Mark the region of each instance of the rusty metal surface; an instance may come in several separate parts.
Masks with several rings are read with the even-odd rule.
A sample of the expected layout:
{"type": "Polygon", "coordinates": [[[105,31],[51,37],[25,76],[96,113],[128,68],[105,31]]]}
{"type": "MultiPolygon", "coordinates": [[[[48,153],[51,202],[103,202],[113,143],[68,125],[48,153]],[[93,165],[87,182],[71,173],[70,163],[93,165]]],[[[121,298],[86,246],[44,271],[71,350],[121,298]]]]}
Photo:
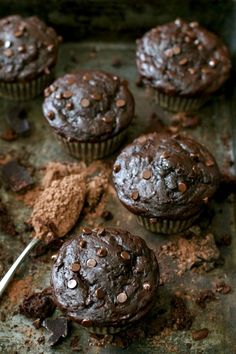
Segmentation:
{"type": "MultiPolygon", "coordinates": [[[[140,341],[136,341],[127,349],[90,347],[88,341],[88,334],[82,329],[73,324],[72,335],[79,334],[82,353],[143,353],[163,353],[198,354],[202,353],[231,354],[235,352],[236,328],[235,330],[236,313],[235,290],[226,296],[219,295],[219,299],[208,304],[206,309],[201,309],[190,299],[187,304],[196,317],[190,330],[174,331],[163,339],[156,335],[140,341]],[[191,330],[204,328],[209,328],[209,334],[207,338],[201,341],[194,341],[191,336],[191,330]]],[[[135,45],[123,44],[84,43],[76,44],[70,43],[62,45],[59,62],[57,68],[57,76],[81,67],[103,69],[119,75],[127,79],[136,101],[136,118],[129,132],[129,141],[146,131],[153,130],[155,121],[149,117],[155,111],[165,119],[168,119],[168,114],[159,110],[147,100],[144,89],[135,86],[136,72],[134,61],[135,55],[135,45]],[[111,66],[114,58],[120,58],[123,64],[118,69],[111,66]]],[[[230,247],[224,247],[220,249],[221,253],[225,260],[224,265],[216,268],[207,273],[201,274],[188,271],[178,278],[175,273],[174,264],[170,263],[169,270],[173,275],[170,281],[160,288],[159,295],[161,303],[167,303],[171,296],[177,291],[183,291],[190,295],[200,290],[212,288],[214,282],[221,278],[236,290],[236,250],[235,229],[235,207],[234,198],[214,206],[216,212],[210,228],[216,238],[225,233],[232,234],[232,243],[230,247]]],[[[202,143],[206,145],[216,158],[221,168],[233,174],[234,170],[228,163],[229,158],[233,160],[232,143],[233,111],[231,101],[222,94],[213,99],[197,113],[201,120],[201,124],[197,127],[185,131],[194,136],[202,143]],[[222,141],[228,136],[227,145],[222,141]]],[[[14,142],[5,142],[0,139],[0,154],[10,153],[17,157],[24,157],[29,163],[38,168],[53,160],[62,161],[75,161],[67,155],[56,142],[42,116],[41,107],[43,99],[39,98],[26,104],[32,129],[31,137],[18,139],[14,142]]],[[[55,348],[50,348],[47,344],[48,335],[44,329],[36,330],[32,325],[32,321],[14,312],[19,305],[9,306],[7,293],[0,303],[1,310],[8,308],[6,321],[0,323],[0,353],[11,353],[15,351],[22,354],[27,353],[71,353],[70,343],[71,337],[67,339],[55,348]],[[45,344],[39,344],[37,340],[43,334],[46,338],[45,344]],[[25,344],[27,339],[30,343],[30,351],[25,344]]],[[[2,250],[8,255],[17,256],[29,239],[29,234],[25,231],[23,221],[27,219],[31,211],[21,202],[16,200],[14,194],[1,185],[0,190],[0,196],[10,209],[21,236],[11,237],[1,233],[0,241],[4,246],[2,250]]],[[[151,248],[157,250],[159,246],[167,242],[167,237],[153,235],[137,225],[135,218],[122,207],[115,195],[111,195],[106,208],[114,213],[114,219],[104,224],[109,225],[120,225],[124,228],[143,237],[151,248]]],[[[41,260],[37,258],[29,258],[20,269],[15,278],[20,279],[32,274],[32,290],[39,290],[49,285],[49,279],[51,262],[50,253],[41,260]]],[[[12,102],[0,100],[0,132],[4,130],[5,123],[3,117],[12,102]]],[[[108,159],[113,160],[114,156],[108,159]]]]}

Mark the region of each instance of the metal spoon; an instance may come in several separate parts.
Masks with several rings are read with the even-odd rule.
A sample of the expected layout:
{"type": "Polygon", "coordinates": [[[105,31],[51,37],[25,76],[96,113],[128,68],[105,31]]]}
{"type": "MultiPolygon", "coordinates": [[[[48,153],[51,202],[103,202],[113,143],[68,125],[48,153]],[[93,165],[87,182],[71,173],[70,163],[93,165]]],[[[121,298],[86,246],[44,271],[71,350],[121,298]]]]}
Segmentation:
{"type": "Polygon", "coordinates": [[[38,238],[33,238],[31,241],[19,256],[7,272],[0,282],[0,297],[1,297],[5,290],[7,286],[11,280],[15,273],[18,267],[23,261],[29,253],[40,241],[40,239],[38,238]]]}

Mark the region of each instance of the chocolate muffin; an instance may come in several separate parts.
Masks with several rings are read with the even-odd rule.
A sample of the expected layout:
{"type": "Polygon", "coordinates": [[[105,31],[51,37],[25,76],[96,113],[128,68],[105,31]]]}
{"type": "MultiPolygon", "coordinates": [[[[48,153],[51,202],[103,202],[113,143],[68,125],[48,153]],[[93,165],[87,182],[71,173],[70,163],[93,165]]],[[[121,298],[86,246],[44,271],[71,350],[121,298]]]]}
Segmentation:
{"type": "Polygon", "coordinates": [[[180,19],[177,19],[173,22],[158,26],[152,29],[144,35],[141,39],[137,41],[137,49],[136,56],[137,68],[142,80],[151,90],[155,96],[158,104],[172,111],[190,111],[198,108],[214,93],[221,87],[224,82],[228,79],[231,67],[231,62],[228,50],[221,40],[214,34],[202,27],[196,22],[192,22],[188,23],[180,19]]]}
{"type": "Polygon", "coordinates": [[[51,283],[56,304],[68,317],[86,328],[91,332],[101,334],[118,332],[137,322],[141,318],[147,314],[155,303],[159,279],[159,270],[157,261],[153,251],[149,249],[144,240],[123,230],[112,228],[98,228],[92,230],[86,227],[79,236],[64,243],[60,250],[52,270],[51,283]]]}
{"type": "Polygon", "coordinates": [[[175,136],[164,134],[152,133],[138,138],[131,144],[124,148],[118,157],[114,165],[113,172],[113,179],[118,197],[125,207],[138,216],[138,222],[150,231],[165,234],[178,232],[188,228],[197,220],[208,201],[214,194],[219,184],[220,176],[217,164],[210,152],[203,146],[191,138],[179,135],[175,136]]]}
{"type": "Polygon", "coordinates": [[[90,160],[98,159],[114,152],[120,145],[134,114],[134,100],[132,95],[127,86],[127,83],[116,76],[102,71],[88,70],[84,70],[74,74],[68,74],[58,79],[50,86],[45,91],[45,100],[43,106],[44,115],[57,137],[64,145],[68,150],[71,155],[81,159],[90,160]]]}
{"type": "Polygon", "coordinates": [[[18,15],[6,17],[0,20],[0,95],[10,99],[21,100],[25,100],[39,95],[48,84],[52,81],[53,69],[56,63],[59,40],[55,31],[51,28],[46,26],[46,24],[36,17],[23,18],[18,15]]]}

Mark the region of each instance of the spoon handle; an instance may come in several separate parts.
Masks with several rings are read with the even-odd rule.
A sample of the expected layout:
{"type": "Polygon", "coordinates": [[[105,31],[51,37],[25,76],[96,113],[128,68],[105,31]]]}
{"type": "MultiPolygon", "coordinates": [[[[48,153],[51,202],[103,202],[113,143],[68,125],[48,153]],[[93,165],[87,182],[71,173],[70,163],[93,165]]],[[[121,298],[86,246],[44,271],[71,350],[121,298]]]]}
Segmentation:
{"type": "Polygon", "coordinates": [[[11,280],[17,269],[22,262],[31,250],[39,243],[40,239],[36,238],[33,238],[31,241],[19,256],[7,272],[0,282],[0,297],[1,297],[4,291],[11,280]]]}

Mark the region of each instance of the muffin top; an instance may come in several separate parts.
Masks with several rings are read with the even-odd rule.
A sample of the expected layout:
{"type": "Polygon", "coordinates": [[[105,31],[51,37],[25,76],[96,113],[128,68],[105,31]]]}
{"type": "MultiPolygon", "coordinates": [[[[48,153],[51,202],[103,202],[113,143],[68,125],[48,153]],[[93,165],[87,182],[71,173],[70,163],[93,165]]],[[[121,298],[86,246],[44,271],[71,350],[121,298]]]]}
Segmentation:
{"type": "Polygon", "coordinates": [[[102,71],[88,70],[84,70],[74,74],[68,74],[58,79],[50,86],[45,91],[45,100],[43,106],[44,115],[52,128],[60,135],[66,137],[69,141],[73,140],[86,141],[97,141],[104,140],[115,135],[127,127],[130,123],[134,114],[134,99],[125,82],[113,75],[102,71]]]}
{"type": "Polygon", "coordinates": [[[217,36],[202,27],[196,22],[188,23],[182,20],[178,19],[173,22],[158,26],[152,29],[143,36],[137,43],[136,61],[138,70],[141,77],[144,82],[164,93],[171,95],[192,96],[200,94],[209,94],[218,90],[228,77],[231,67],[231,62],[227,48],[217,36]]]}
{"type": "Polygon", "coordinates": [[[159,278],[158,264],[153,251],[149,249],[144,240],[125,231],[113,228],[99,228],[92,230],[88,228],[84,228],[82,233],[77,237],[63,244],[53,267],[51,281],[55,300],[60,309],[64,311],[68,317],[87,327],[94,326],[102,327],[113,326],[117,327],[129,324],[137,320],[148,312],[155,301],[159,278]]]}
{"type": "Polygon", "coordinates": [[[120,200],[129,210],[135,214],[151,218],[172,219],[185,219],[198,213],[201,208],[215,192],[219,183],[219,172],[218,167],[214,158],[206,148],[190,138],[178,135],[174,136],[164,134],[152,133],[138,138],[131,144],[124,148],[118,157],[114,165],[113,172],[113,179],[118,196],[120,200]]]}
{"type": "Polygon", "coordinates": [[[0,20],[0,80],[6,82],[22,81],[34,78],[43,73],[49,74],[51,69],[55,65],[59,41],[56,32],[50,27],[36,17],[23,18],[18,15],[6,17],[0,20]]]}

